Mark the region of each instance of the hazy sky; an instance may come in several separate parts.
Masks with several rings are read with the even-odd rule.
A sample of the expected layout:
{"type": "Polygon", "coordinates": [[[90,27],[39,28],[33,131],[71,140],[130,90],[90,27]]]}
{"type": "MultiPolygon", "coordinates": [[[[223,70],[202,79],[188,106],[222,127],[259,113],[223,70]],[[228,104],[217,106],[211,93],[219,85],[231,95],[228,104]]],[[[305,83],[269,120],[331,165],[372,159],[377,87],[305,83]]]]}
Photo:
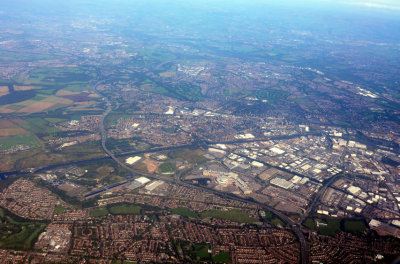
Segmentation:
{"type": "MultiPolygon", "coordinates": [[[[341,2],[346,4],[363,6],[373,8],[378,8],[396,10],[400,10],[400,1],[398,0],[349,0],[347,1],[341,1],[341,2]]],[[[328,1],[332,2],[331,0],[328,1]]]]}

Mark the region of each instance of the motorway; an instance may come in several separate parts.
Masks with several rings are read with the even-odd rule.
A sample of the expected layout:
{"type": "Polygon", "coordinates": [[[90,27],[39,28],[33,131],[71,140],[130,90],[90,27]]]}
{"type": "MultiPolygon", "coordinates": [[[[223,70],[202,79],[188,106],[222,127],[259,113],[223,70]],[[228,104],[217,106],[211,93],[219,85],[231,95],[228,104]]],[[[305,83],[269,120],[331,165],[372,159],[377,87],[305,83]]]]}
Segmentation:
{"type": "MultiPolygon", "coordinates": [[[[112,159],[119,165],[128,171],[131,172],[133,177],[138,176],[144,176],[153,180],[161,180],[173,184],[177,184],[189,188],[208,192],[222,197],[252,204],[269,211],[273,213],[281,219],[294,233],[297,237],[300,243],[301,257],[301,264],[309,264],[308,258],[307,245],[303,232],[299,229],[302,221],[296,223],[284,214],[265,204],[239,197],[233,194],[223,192],[201,186],[195,185],[189,182],[185,182],[178,178],[173,178],[166,176],[150,174],[142,172],[138,172],[129,167],[117,158],[132,155],[138,155],[162,151],[198,147],[200,144],[190,144],[168,147],[155,148],[150,150],[139,151],[115,155],[106,147],[107,134],[104,125],[104,121],[107,116],[113,109],[112,104],[107,97],[97,90],[97,86],[102,82],[99,82],[93,85],[94,91],[104,99],[106,103],[106,109],[101,118],[99,124],[99,132],[101,136],[101,144],[104,151],[107,155],[107,157],[103,157],[85,160],[75,161],[61,164],[57,164],[35,169],[19,171],[12,171],[0,173],[0,179],[5,178],[6,176],[15,174],[20,175],[35,172],[40,172],[53,169],[58,167],[72,165],[80,164],[93,161],[100,161],[106,159],[112,159]]],[[[270,137],[268,138],[259,138],[248,140],[227,141],[215,142],[202,142],[204,146],[219,144],[234,144],[256,142],[285,139],[304,136],[304,134],[299,135],[270,137]]],[[[320,198],[320,192],[314,200],[312,204],[308,209],[307,216],[314,204],[320,198]]]]}
{"type": "MultiPolygon", "coordinates": [[[[256,205],[261,208],[265,209],[273,213],[277,216],[289,227],[290,227],[297,237],[300,243],[301,259],[301,264],[307,264],[308,262],[307,246],[303,232],[299,228],[299,227],[295,222],[285,215],[279,211],[262,203],[254,201],[239,197],[235,195],[200,186],[192,184],[187,182],[183,182],[179,177],[174,179],[169,177],[158,176],[151,174],[140,172],[140,175],[145,176],[151,179],[162,180],[167,182],[184,186],[188,188],[195,189],[212,193],[228,199],[232,199],[243,202],[256,205]]],[[[106,102],[107,108],[99,122],[99,128],[101,136],[102,143],[102,147],[105,153],[110,157],[118,164],[124,168],[132,173],[132,175],[138,175],[138,172],[129,167],[122,162],[110,151],[108,149],[106,145],[107,135],[104,126],[104,121],[107,116],[112,110],[112,105],[108,98],[100,93],[96,88],[99,83],[94,86],[96,93],[103,97],[106,102]]],[[[263,139],[255,139],[252,141],[243,141],[215,142],[206,142],[207,145],[221,143],[228,143],[226,144],[253,142],[269,140],[265,138],[263,139]]]]}

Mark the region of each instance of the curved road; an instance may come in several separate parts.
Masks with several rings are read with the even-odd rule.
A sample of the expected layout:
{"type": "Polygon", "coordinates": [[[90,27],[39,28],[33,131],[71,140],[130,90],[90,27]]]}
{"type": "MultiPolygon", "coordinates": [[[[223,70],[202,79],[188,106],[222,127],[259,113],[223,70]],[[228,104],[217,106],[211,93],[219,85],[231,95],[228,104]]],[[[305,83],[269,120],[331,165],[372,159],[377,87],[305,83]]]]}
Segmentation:
{"type": "MultiPolygon", "coordinates": [[[[172,179],[169,177],[156,176],[152,174],[149,174],[140,172],[140,174],[152,179],[157,179],[172,183],[178,184],[189,188],[196,189],[213,193],[226,198],[253,204],[272,212],[280,218],[287,225],[291,228],[297,237],[300,243],[301,259],[301,264],[307,264],[308,262],[307,247],[304,235],[295,222],[282,213],[262,203],[257,202],[242,198],[235,195],[195,185],[190,183],[184,182],[179,179],[172,179]]],[[[107,116],[112,110],[112,105],[108,98],[102,94],[97,90],[97,86],[102,82],[99,82],[93,86],[94,91],[101,96],[106,102],[107,108],[102,117],[99,123],[99,128],[101,136],[102,142],[102,147],[105,153],[121,166],[129,171],[134,175],[137,175],[137,172],[120,161],[106,146],[107,135],[104,126],[104,121],[107,116]]],[[[259,139],[256,141],[264,141],[268,139],[259,139]]],[[[209,144],[212,142],[206,142],[209,144]]]]}

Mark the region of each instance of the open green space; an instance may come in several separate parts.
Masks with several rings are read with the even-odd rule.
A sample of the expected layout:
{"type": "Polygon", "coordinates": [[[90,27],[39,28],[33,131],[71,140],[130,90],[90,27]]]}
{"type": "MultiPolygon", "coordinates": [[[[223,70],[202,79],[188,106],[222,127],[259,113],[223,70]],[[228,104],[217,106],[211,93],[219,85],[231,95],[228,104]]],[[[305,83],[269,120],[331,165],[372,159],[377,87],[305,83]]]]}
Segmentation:
{"type": "Polygon", "coordinates": [[[164,163],[159,166],[159,168],[158,168],[160,173],[170,173],[174,172],[176,168],[174,164],[173,163],[167,162],[168,163],[164,163]]]}
{"type": "Polygon", "coordinates": [[[108,207],[109,212],[112,214],[140,214],[142,207],[137,205],[127,204],[123,204],[121,205],[112,205],[108,207]]]}
{"type": "Polygon", "coordinates": [[[326,219],[326,221],[322,221],[321,219],[321,222],[324,222],[328,225],[325,227],[322,226],[318,227],[318,232],[322,235],[331,236],[335,236],[341,230],[340,227],[340,220],[334,219],[326,219]]]}
{"type": "Polygon", "coordinates": [[[173,150],[168,152],[167,154],[171,159],[176,160],[186,161],[193,164],[194,163],[200,164],[206,162],[206,158],[202,155],[206,154],[200,149],[180,149],[178,150],[173,150]]]}
{"type": "Polygon", "coordinates": [[[190,101],[198,101],[204,98],[203,94],[201,92],[201,87],[192,85],[190,84],[183,84],[174,86],[166,85],[159,85],[155,86],[152,88],[152,92],[157,93],[164,95],[181,100],[190,101]]]}
{"type": "Polygon", "coordinates": [[[285,225],[285,223],[280,219],[276,217],[274,217],[270,222],[276,226],[279,226],[284,227],[285,225]]]}
{"type": "Polygon", "coordinates": [[[107,215],[109,213],[106,207],[102,207],[95,209],[91,211],[90,212],[90,216],[93,217],[99,217],[107,215]]]}
{"type": "Polygon", "coordinates": [[[231,263],[231,258],[230,253],[226,252],[223,252],[223,251],[218,254],[212,257],[213,262],[218,263],[231,263]]]}
{"type": "Polygon", "coordinates": [[[27,123],[21,124],[21,125],[23,128],[35,134],[52,133],[58,132],[59,130],[53,127],[49,126],[49,121],[46,120],[42,118],[28,118],[23,120],[27,123]]]}
{"type": "Polygon", "coordinates": [[[56,205],[55,207],[54,214],[60,214],[66,211],[66,208],[60,205],[56,205]]]}
{"type": "Polygon", "coordinates": [[[285,91],[280,90],[266,89],[263,89],[256,91],[255,96],[260,100],[267,100],[267,102],[271,104],[275,104],[278,100],[282,99],[286,99],[289,95],[289,93],[285,91]]]}
{"type": "Polygon", "coordinates": [[[31,82],[45,84],[52,84],[65,85],[69,84],[70,85],[75,84],[75,85],[88,82],[91,78],[95,77],[95,73],[88,74],[84,71],[89,69],[86,69],[81,68],[77,67],[59,67],[57,68],[38,68],[33,70],[29,72],[29,78],[26,82],[31,82]]]}
{"type": "Polygon", "coordinates": [[[25,222],[18,220],[12,215],[7,213],[2,209],[0,209],[0,248],[10,248],[15,249],[26,250],[31,249],[33,245],[38,236],[45,228],[46,224],[42,223],[34,222],[29,221],[25,222]]]}
{"type": "Polygon", "coordinates": [[[183,216],[194,218],[197,218],[198,216],[198,214],[194,212],[187,208],[183,207],[177,207],[179,208],[175,208],[170,211],[174,214],[177,214],[183,216]]]}
{"type": "Polygon", "coordinates": [[[366,226],[364,221],[360,220],[343,220],[343,228],[345,232],[356,233],[362,233],[366,230],[366,226]]]}
{"type": "Polygon", "coordinates": [[[197,259],[202,260],[208,260],[211,256],[209,252],[208,254],[208,249],[209,249],[208,245],[198,244],[197,244],[193,246],[193,252],[197,258],[197,259]]]}
{"type": "Polygon", "coordinates": [[[273,213],[267,210],[265,210],[265,219],[272,219],[273,217],[273,213]]]}
{"type": "MultiPolygon", "coordinates": [[[[76,180],[76,182],[86,186],[96,186],[98,182],[102,183],[104,185],[108,185],[124,181],[124,176],[129,172],[111,160],[103,160],[100,162],[89,162],[84,164],[80,166],[83,170],[87,170],[84,176],[76,180]]],[[[99,152],[99,155],[103,155],[103,153],[99,152]]],[[[74,149],[71,150],[74,151],[74,149]]]]}
{"type": "Polygon", "coordinates": [[[250,217],[249,217],[247,213],[242,211],[238,209],[232,209],[227,211],[219,210],[207,210],[200,213],[201,218],[205,218],[209,217],[228,220],[235,222],[244,223],[252,223],[258,221],[258,219],[250,217]]]}
{"type": "Polygon", "coordinates": [[[39,147],[40,145],[37,139],[32,135],[16,135],[18,136],[6,137],[0,137],[0,150],[5,150],[10,149],[16,147],[20,145],[25,145],[29,146],[33,148],[39,147]]]}
{"type": "Polygon", "coordinates": [[[45,118],[45,120],[51,123],[59,123],[67,121],[67,119],[59,118],[45,118]]]}
{"type": "Polygon", "coordinates": [[[309,228],[309,229],[313,231],[316,230],[316,226],[312,218],[307,218],[304,223],[305,226],[309,228]]]}

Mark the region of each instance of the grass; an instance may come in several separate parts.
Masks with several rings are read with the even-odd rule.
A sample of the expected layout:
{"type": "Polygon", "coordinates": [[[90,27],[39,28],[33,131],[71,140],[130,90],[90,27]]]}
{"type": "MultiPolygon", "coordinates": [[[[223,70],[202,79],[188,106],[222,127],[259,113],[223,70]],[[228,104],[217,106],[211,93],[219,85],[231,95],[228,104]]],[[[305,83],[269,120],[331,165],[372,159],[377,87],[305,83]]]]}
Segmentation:
{"type": "Polygon", "coordinates": [[[265,219],[272,219],[273,217],[273,215],[270,211],[266,210],[265,211],[265,219]]]}
{"type": "Polygon", "coordinates": [[[263,89],[256,92],[256,97],[260,100],[267,100],[267,102],[271,104],[275,104],[278,100],[282,99],[286,99],[289,95],[289,93],[285,91],[268,89],[263,89]]]}
{"type": "Polygon", "coordinates": [[[66,208],[60,205],[56,205],[55,207],[54,214],[60,214],[66,211],[66,208]]]}
{"type": "Polygon", "coordinates": [[[168,156],[172,159],[177,160],[186,161],[190,163],[195,163],[200,164],[205,162],[206,160],[203,155],[205,154],[203,150],[197,149],[182,149],[178,150],[173,150],[168,152],[168,156]]]}
{"type": "Polygon", "coordinates": [[[317,229],[316,228],[314,221],[310,218],[307,218],[304,224],[305,226],[309,228],[309,229],[313,231],[317,229]]]}
{"type": "Polygon", "coordinates": [[[90,216],[93,217],[101,217],[107,215],[109,213],[107,209],[108,208],[102,207],[99,208],[94,210],[93,209],[90,213],[90,216]]]}
{"type": "Polygon", "coordinates": [[[113,214],[140,214],[142,208],[141,207],[137,205],[132,205],[125,204],[121,205],[113,205],[108,208],[110,213],[113,214]]]}
{"type": "Polygon", "coordinates": [[[49,126],[49,122],[44,119],[40,118],[27,118],[29,119],[25,119],[26,123],[21,125],[22,127],[31,132],[37,134],[46,132],[49,133],[54,132],[54,128],[49,126]]]}
{"type": "Polygon", "coordinates": [[[172,86],[166,86],[168,85],[162,86],[158,85],[153,87],[151,91],[155,93],[161,94],[167,96],[181,100],[188,101],[194,101],[192,102],[198,101],[204,98],[204,97],[201,92],[201,87],[192,85],[190,84],[180,84],[182,85],[172,86]]]}
{"type": "Polygon", "coordinates": [[[280,226],[284,227],[285,225],[283,221],[278,218],[276,218],[276,217],[272,219],[271,222],[273,224],[276,226],[280,226]]]}
{"type": "Polygon", "coordinates": [[[0,209],[1,210],[0,219],[0,248],[7,248],[27,250],[31,248],[39,234],[43,231],[47,224],[42,223],[32,222],[20,222],[14,219],[13,216],[7,215],[4,210],[0,209]]]}
{"type": "Polygon", "coordinates": [[[230,253],[222,251],[220,253],[212,257],[213,262],[218,263],[231,263],[231,258],[230,253]]]}
{"type": "Polygon", "coordinates": [[[330,219],[326,219],[327,227],[319,227],[318,231],[321,235],[330,236],[335,236],[341,230],[340,227],[340,221],[338,220],[330,219]]]}
{"type": "Polygon", "coordinates": [[[358,220],[343,220],[343,227],[345,232],[356,233],[362,233],[365,231],[366,227],[364,221],[358,220]]]}
{"type": "Polygon", "coordinates": [[[36,138],[32,135],[17,135],[19,136],[5,137],[0,137],[0,150],[5,150],[13,148],[19,145],[27,145],[33,148],[37,147],[41,146],[40,145],[36,138]]]}
{"type": "Polygon", "coordinates": [[[207,245],[197,244],[198,245],[194,245],[194,252],[197,257],[202,260],[209,259],[210,257],[210,253],[208,253],[208,247],[207,245]]]}
{"type": "Polygon", "coordinates": [[[159,166],[159,168],[158,168],[160,173],[169,173],[174,172],[176,168],[174,164],[169,162],[165,163],[164,163],[159,166]]]}
{"type": "Polygon", "coordinates": [[[238,209],[232,209],[227,211],[219,210],[207,210],[200,213],[201,218],[213,217],[214,218],[229,220],[234,222],[245,223],[252,223],[258,221],[258,219],[250,217],[249,217],[247,213],[242,211],[238,209]]]}
{"type": "Polygon", "coordinates": [[[51,123],[58,123],[62,122],[67,121],[66,119],[58,118],[45,118],[45,120],[51,123]]]}
{"type": "Polygon", "coordinates": [[[194,218],[197,218],[198,216],[198,214],[192,211],[187,208],[183,207],[177,207],[179,208],[175,208],[170,211],[174,214],[177,214],[183,216],[194,218]]]}

